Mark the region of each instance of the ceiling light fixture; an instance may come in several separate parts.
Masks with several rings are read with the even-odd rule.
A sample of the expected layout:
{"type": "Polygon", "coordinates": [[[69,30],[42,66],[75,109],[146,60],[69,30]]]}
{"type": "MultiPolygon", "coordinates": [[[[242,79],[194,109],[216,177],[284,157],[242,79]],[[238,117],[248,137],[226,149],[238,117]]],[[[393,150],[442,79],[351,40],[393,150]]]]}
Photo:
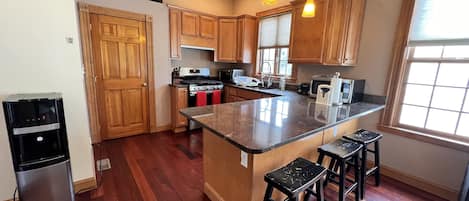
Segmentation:
{"type": "Polygon", "coordinates": [[[302,17],[306,18],[310,18],[315,17],[315,13],[316,7],[314,0],[307,0],[306,2],[302,13],[302,17]]]}
{"type": "Polygon", "coordinates": [[[267,6],[273,5],[277,3],[277,0],[263,0],[262,3],[263,1],[263,5],[269,5],[267,6]]]}

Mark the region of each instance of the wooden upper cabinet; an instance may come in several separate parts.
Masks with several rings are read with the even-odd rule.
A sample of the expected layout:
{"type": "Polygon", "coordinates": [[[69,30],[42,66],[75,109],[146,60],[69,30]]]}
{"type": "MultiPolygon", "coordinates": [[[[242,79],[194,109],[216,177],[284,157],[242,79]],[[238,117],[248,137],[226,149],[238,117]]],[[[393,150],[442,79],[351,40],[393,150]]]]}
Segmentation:
{"type": "Polygon", "coordinates": [[[198,31],[199,23],[199,17],[197,14],[184,11],[182,11],[182,35],[185,36],[192,36],[197,37],[199,34],[199,29],[198,31]]]}
{"type": "Polygon", "coordinates": [[[219,30],[218,45],[217,54],[217,62],[230,62],[235,63],[237,56],[237,18],[231,17],[229,18],[219,18],[218,24],[219,30]]]}
{"type": "Polygon", "coordinates": [[[170,30],[171,58],[180,59],[181,46],[195,47],[203,49],[211,49],[215,50],[217,46],[218,29],[217,26],[217,17],[209,14],[204,14],[199,12],[172,6],[169,6],[170,10],[170,30]]]}
{"type": "Polygon", "coordinates": [[[256,17],[251,16],[247,15],[243,15],[238,17],[219,17],[219,37],[217,53],[217,62],[243,63],[253,63],[253,60],[256,48],[257,41],[257,28],[256,17]]]}
{"type": "Polygon", "coordinates": [[[170,29],[170,58],[175,59],[181,59],[181,11],[176,9],[169,9],[170,29]]]}
{"type": "Polygon", "coordinates": [[[200,16],[199,26],[200,32],[200,36],[204,38],[213,39],[215,39],[217,35],[216,32],[217,34],[216,26],[217,28],[217,20],[215,17],[205,16],[200,16]]]}
{"type": "Polygon", "coordinates": [[[257,39],[257,24],[256,17],[247,15],[243,15],[238,17],[237,24],[237,54],[236,59],[238,63],[254,63],[253,59],[255,58],[257,39]]]}
{"type": "Polygon", "coordinates": [[[357,64],[359,48],[362,31],[364,17],[366,2],[366,0],[348,0],[350,6],[349,7],[350,16],[348,25],[347,26],[347,33],[345,41],[344,59],[343,62],[344,65],[355,65],[357,64]]]}
{"type": "Polygon", "coordinates": [[[313,18],[303,18],[301,15],[304,5],[304,1],[299,0],[292,3],[293,7],[291,40],[290,45],[290,54],[289,61],[292,63],[312,63],[328,65],[356,65],[364,14],[365,0],[316,0],[316,16],[313,18]]]}
{"type": "Polygon", "coordinates": [[[314,18],[304,18],[301,16],[304,8],[304,3],[294,2],[293,5],[292,15],[291,34],[289,56],[289,63],[322,63],[324,45],[325,37],[328,2],[328,0],[316,0],[316,13],[314,18]]]}

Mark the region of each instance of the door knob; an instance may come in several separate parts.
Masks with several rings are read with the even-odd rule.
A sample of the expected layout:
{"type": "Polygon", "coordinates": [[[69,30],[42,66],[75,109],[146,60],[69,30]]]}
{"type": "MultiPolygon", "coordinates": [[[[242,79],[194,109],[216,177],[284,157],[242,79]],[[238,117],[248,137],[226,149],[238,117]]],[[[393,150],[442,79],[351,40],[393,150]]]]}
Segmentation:
{"type": "Polygon", "coordinates": [[[145,81],[142,85],[143,87],[147,87],[147,83],[145,81]]]}

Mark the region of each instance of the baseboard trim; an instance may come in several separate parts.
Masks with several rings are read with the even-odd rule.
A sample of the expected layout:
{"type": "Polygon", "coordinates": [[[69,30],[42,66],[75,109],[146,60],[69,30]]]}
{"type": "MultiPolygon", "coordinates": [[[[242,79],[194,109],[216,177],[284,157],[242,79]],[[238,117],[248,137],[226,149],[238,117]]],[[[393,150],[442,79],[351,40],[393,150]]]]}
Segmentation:
{"type": "MultiPolygon", "coordinates": [[[[454,190],[441,185],[430,182],[415,176],[404,173],[390,167],[381,164],[381,174],[399,181],[419,189],[429,193],[451,201],[456,201],[458,198],[458,192],[454,190]]],[[[373,163],[369,160],[368,163],[370,165],[373,163]]]]}
{"type": "Polygon", "coordinates": [[[172,129],[172,125],[170,124],[168,125],[160,126],[156,127],[156,130],[154,131],[151,132],[153,133],[166,131],[170,131],[172,129]]]}
{"type": "Polygon", "coordinates": [[[204,183],[204,193],[210,200],[215,201],[224,201],[224,200],[215,190],[211,185],[205,182],[204,183]]]}
{"type": "MultiPolygon", "coordinates": [[[[97,182],[95,177],[90,177],[92,178],[88,178],[80,180],[73,182],[74,188],[75,193],[80,192],[86,192],[97,188],[97,182]]],[[[13,201],[13,199],[9,199],[5,201],[13,201]]],[[[16,201],[19,201],[19,198],[17,198],[16,201]]]]}
{"type": "Polygon", "coordinates": [[[95,177],[90,177],[92,178],[88,178],[80,180],[79,180],[73,183],[74,185],[74,189],[75,193],[80,192],[84,192],[92,190],[97,188],[97,182],[95,177]]]}

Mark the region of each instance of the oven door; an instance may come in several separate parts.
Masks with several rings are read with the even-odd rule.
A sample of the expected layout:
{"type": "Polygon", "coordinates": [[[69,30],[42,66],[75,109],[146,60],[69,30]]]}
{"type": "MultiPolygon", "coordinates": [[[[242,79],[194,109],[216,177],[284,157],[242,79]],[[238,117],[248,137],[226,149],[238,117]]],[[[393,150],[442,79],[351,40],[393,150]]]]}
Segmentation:
{"type": "MultiPolygon", "coordinates": [[[[197,93],[199,92],[189,92],[188,102],[188,106],[191,107],[197,107],[197,93]]],[[[207,97],[206,98],[206,104],[204,105],[212,105],[212,91],[203,91],[205,92],[207,97]]]]}

